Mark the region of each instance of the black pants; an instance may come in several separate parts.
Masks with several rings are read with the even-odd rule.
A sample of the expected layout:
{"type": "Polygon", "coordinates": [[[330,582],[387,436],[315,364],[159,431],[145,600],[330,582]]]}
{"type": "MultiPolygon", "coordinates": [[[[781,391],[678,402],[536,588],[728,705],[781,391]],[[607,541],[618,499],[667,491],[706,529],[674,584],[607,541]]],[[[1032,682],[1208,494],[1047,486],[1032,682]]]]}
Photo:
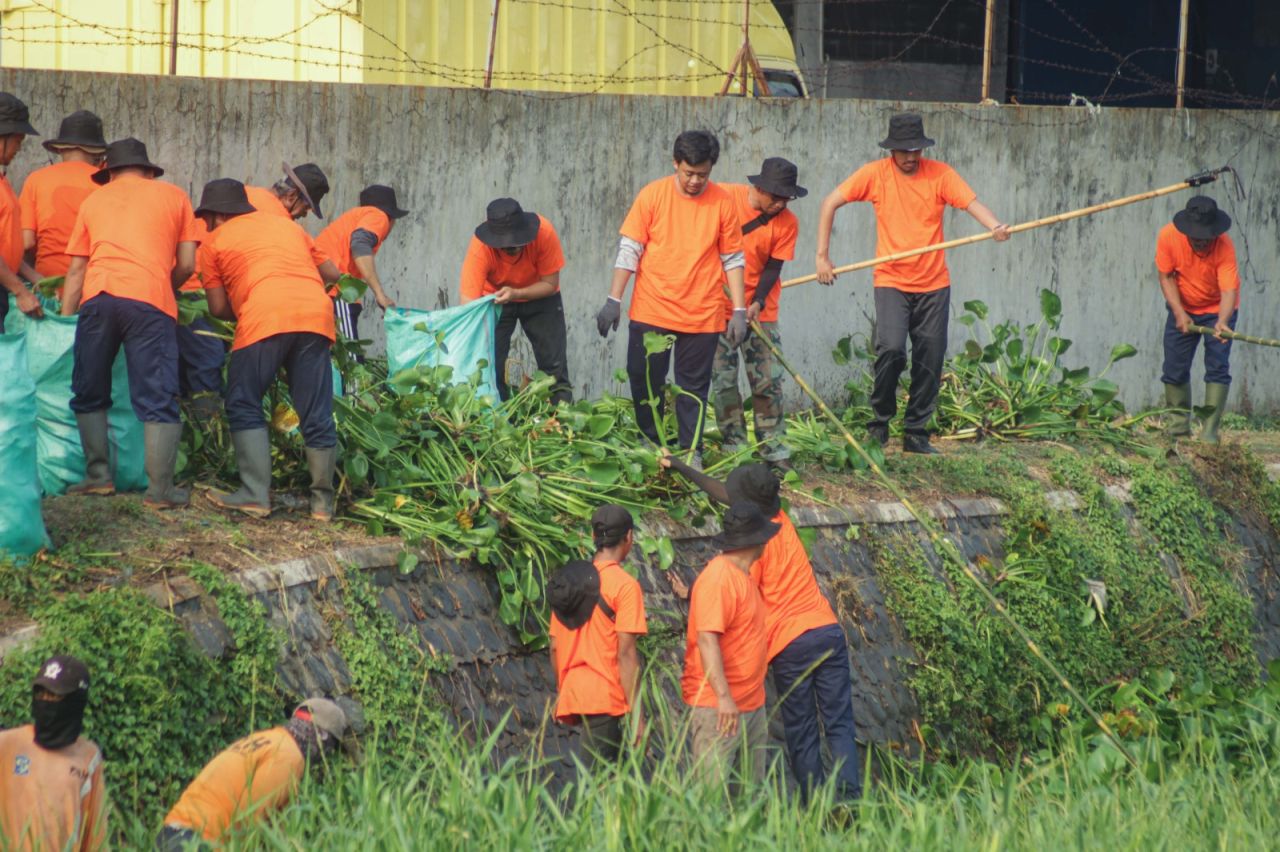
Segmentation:
{"type": "MultiPolygon", "coordinates": [[[[1171,310],[1167,310],[1167,315],[1163,338],[1164,358],[1162,369],[1161,381],[1166,384],[1180,385],[1189,383],[1196,350],[1203,337],[1198,333],[1184,334],[1178,331],[1171,310]]],[[[1231,381],[1229,362],[1232,340],[1220,341],[1213,337],[1204,336],[1204,382],[1229,385],[1231,381]]],[[[1195,324],[1210,328],[1214,328],[1218,320],[1218,313],[1199,313],[1190,315],[1195,324]]],[[[1227,325],[1234,330],[1238,314],[1234,312],[1227,325]]]]}
{"type": "Polygon", "coordinates": [[[223,389],[222,369],[226,358],[226,345],[222,339],[201,333],[214,331],[211,325],[204,317],[197,317],[188,326],[178,325],[176,329],[179,361],[179,385],[182,398],[187,399],[202,393],[222,394],[223,389]]]}
{"type": "Polygon", "coordinates": [[[691,333],[675,332],[632,320],[629,325],[627,366],[637,424],[643,434],[652,442],[659,443],[659,435],[653,412],[646,400],[656,396],[658,418],[665,414],[665,402],[662,390],[674,354],[674,383],[697,399],[681,394],[677,396],[676,407],[679,446],[683,449],[694,448],[695,433],[699,433],[708,397],[719,333],[691,333]],[[649,332],[674,335],[676,339],[673,348],[647,356],[643,337],[649,332]]]}
{"type": "Polygon", "coordinates": [[[175,319],[147,302],[118,297],[103,291],[81,305],[74,337],[71,411],[78,413],[90,413],[109,409],[111,405],[112,368],[120,348],[124,346],[132,406],[138,419],[144,422],[180,423],[177,328],[175,319]]]}
{"type": "Polygon", "coordinates": [[[874,294],[876,312],[874,382],[871,403],[874,415],[871,425],[887,425],[897,412],[896,395],[900,376],[907,363],[906,343],[911,340],[911,376],[907,409],[904,418],[904,430],[909,433],[926,433],[928,423],[936,407],[946,350],[949,315],[950,287],[924,293],[905,292],[891,287],[875,287],[874,294]]]}
{"type": "Polygon", "coordinates": [[[572,387],[568,378],[566,328],[561,294],[557,292],[545,298],[524,302],[510,302],[502,305],[495,336],[495,359],[497,386],[500,397],[504,401],[510,397],[510,390],[506,382],[506,369],[512,337],[518,323],[532,346],[537,369],[555,378],[556,385],[552,395],[552,403],[572,401],[572,387]]]}
{"type": "Polygon", "coordinates": [[[580,715],[577,729],[580,734],[573,753],[586,768],[593,768],[601,764],[616,763],[621,756],[622,730],[622,717],[602,714],[580,715]]]}
{"type": "Polygon", "coordinates": [[[280,368],[284,367],[293,405],[299,417],[299,429],[308,448],[325,449],[336,446],[336,429],[333,417],[333,387],[329,340],[322,335],[306,332],[291,332],[274,335],[245,347],[232,351],[228,368],[225,408],[230,430],[234,432],[265,428],[267,424],[263,412],[263,400],[280,368]]]}

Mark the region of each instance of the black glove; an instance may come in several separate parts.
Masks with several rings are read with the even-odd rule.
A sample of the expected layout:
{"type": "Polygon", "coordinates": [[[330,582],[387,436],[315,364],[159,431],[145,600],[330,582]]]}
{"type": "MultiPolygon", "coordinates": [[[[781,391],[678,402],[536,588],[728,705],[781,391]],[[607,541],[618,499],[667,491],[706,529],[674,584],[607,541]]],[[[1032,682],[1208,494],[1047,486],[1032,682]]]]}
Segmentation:
{"type": "Polygon", "coordinates": [[[598,331],[601,337],[607,338],[610,329],[617,330],[620,321],[621,301],[609,296],[605,305],[597,315],[596,319],[598,331]]]}
{"type": "Polygon", "coordinates": [[[749,333],[747,321],[747,312],[745,308],[738,308],[733,311],[732,317],[729,322],[726,334],[727,341],[732,348],[736,349],[744,343],[749,333]]]}

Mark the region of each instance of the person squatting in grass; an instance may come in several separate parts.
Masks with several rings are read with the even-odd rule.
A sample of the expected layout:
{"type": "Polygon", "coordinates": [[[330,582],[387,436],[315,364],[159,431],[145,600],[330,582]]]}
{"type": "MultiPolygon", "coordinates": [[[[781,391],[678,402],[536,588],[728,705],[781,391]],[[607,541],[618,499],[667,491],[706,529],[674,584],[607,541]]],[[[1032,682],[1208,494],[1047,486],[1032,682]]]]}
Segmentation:
{"type": "Polygon", "coordinates": [[[622,298],[634,273],[636,281],[629,314],[627,365],[637,425],[648,440],[659,444],[658,424],[647,400],[656,396],[658,419],[664,415],[663,385],[674,354],[675,384],[684,392],[675,399],[679,446],[698,458],[703,413],[708,396],[717,343],[723,333],[732,347],[740,346],[748,335],[744,289],[744,256],[738,211],[731,195],[709,179],[720,152],[716,136],[702,130],[681,132],[673,146],[674,175],[653,181],[638,193],[620,229],[621,238],[609,295],[597,318],[597,329],[602,338],[619,326],[622,298]],[[674,349],[648,355],[644,337],[651,332],[675,337],[674,349]],[[727,278],[732,316],[726,324],[724,286],[727,278]]]}
{"type": "Polygon", "coordinates": [[[639,740],[643,733],[642,712],[637,694],[640,666],[637,639],[647,632],[643,595],[639,583],[620,566],[633,548],[634,522],[630,513],[621,506],[608,504],[596,509],[591,522],[596,551],[593,563],[577,559],[555,573],[548,582],[547,595],[552,611],[549,631],[551,659],[555,667],[558,693],[555,716],[560,723],[577,726],[579,733],[577,756],[586,766],[616,762],[622,757],[626,717],[631,714],[631,743],[639,740]]]}
{"type": "Polygon", "coordinates": [[[90,683],[88,668],[73,656],[53,656],[42,663],[32,685],[32,724],[0,732],[0,848],[14,852],[39,852],[43,850],[68,850],[88,852],[106,847],[108,801],[104,784],[102,754],[95,743],[81,735],[90,683]]]}
{"type": "MultiPolygon", "coordinates": [[[[887,443],[889,423],[896,414],[899,378],[907,361],[907,339],[911,341],[911,380],[904,422],[904,451],[919,453],[937,452],[930,444],[928,426],[936,406],[946,351],[950,300],[950,279],[943,252],[937,251],[876,266],[874,273],[875,329],[875,359],[869,436],[883,446],[887,443]]],[[[924,135],[923,119],[914,113],[891,116],[887,137],[879,143],[890,155],[861,167],[825,198],[820,213],[816,260],[818,281],[831,284],[835,276],[829,255],[830,237],[836,211],[849,202],[867,201],[875,207],[878,257],[934,244],[943,241],[942,218],[946,206],[964,209],[1000,242],[1009,239],[1009,231],[950,166],[921,156],[922,150],[936,143],[924,135]]]]}
{"type": "MultiPolygon", "coordinates": [[[[9,296],[13,295],[18,309],[32,318],[43,317],[43,309],[39,298],[26,286],[28,282],[35,284],[41,276],[23,259],[24,245],[19,201],[6,174],[0,172],[0,288],[0,333],[9,308],[9,296]]],[[[39,135],[29,121],[29,110],[25,103],[10,93],[0,92],[0,166],[8,167],[19,151],[27,135],[39,135]]]]}
{"type": "Polygon", "coordinates": [[[187,505],[190,494],[174,485],[175,468],[182,431],[179,408],[176,291],[193,273],[198,239],[189,199],[177,186],[156,180],[165,170],[150,162],[144,143],[130,137],[108,145],[104,167],[91,178],[102,187],[83,201],[66,250],[72,259],[66,277],[61,311],[65,317],[79,314],[75,332],[71,409],[75,412],[86,463],[86,479],[68,489],[69,494],[114,494],[108,439],[108,410],[111,405],[111,369],[122,344],[125,350],[131,399],[135,415],[144,423],[145,469],[149,484],[142,503],[153,509],[170,509],[187,505]]]}
{"type": "Polygon", "coordinates": [[[334,315],[318,268],[327,262],[298,223],[268,212],[257,212],[248,201],[243,184],[233,179],[218,179],[205,185],[197,212],[210,232],[202,258],[205,289],[211,315],[237,321],[227,378],[226,412],[242,486],[230,494],[212,493],[209,498],[217,505],[259,518],[270,515],[271,453],[270,439],[262,402],[282,366],[285,371],[291,398],[299,417],[311,479],[310,509],[312,519],[330,521],[334,510],[334,479],[337,437],[333,414],[330,350],[335,337],[334,315]]]}
{"type": "Polygon", "coordinates": [[[347,725],[345,713],[334,701],[314,696],[298,706],[286,724],[254,733],[227,747],[209,762],[185,790],[166,816],[155,846],[161,852],[179,852],[193,848],[192,844],[220,846],[233,829],[267,820],[272,813],[288,805],[305,773],[318,773],[342,741],[347,725]]]}
{"type": "MultiPolygon", "coordinates": [[[[359,193],[358,206],[345,212],[326,227],[315,239],[316,247],[324,257],[333,259],[340,273],[356,277],[367,283],[379,307],[384,310],[395,306],[395,302],[386,294],[377,270],[375,257],[393,229],[395,221],[408,215],[409,211],[398,207],[395,190],[389,186],[374,184],[366,187],[359,193]]],[[[363,308],[360,302],[346,303],[332,287],[329,294],[334,297],[333,305],[339,331],[349,340],[359,340],[358,320],[363,308]]]]}
{"type": "Polygon", "coordinates": [[[572,387],[568,377],[566,328],[559,279],[565,261],[559,237],[549,220],[538,214],[524,211],[516,199],[498,198],[488,204],[486,220],[475,229],[461,271],[461,302],[465,304],[492,293],[502,307],[495,334],[495,357],[497,388],[500,398],[505,401],[511,395],[506,379],[511,340],[517,325],[521,326],[533,350],[537,369],[555,378],[556,382],[551,398],[553,404],[572,401],[572,387]]]}
{"type": "Polygon", "coordinates": [[[791,520],[781,505],[779,479],[763,464],[745,464],[732,471],[724,483],[666,454],[659,463],[687,477],[713,500],[726,505],[748,501],[781,527],[778,534],[768,541],[759,559],[751,566],[750,576],[760,592],[766,611],[767,654],[777,696],[792,770],[805,800],[825,777],[820,748],[819,718],[835,765],[838,795],[855,800],[862,792],[862,762],[859,758],[852,705],[851,678],[847,639],[831,606],[816,581],[811,562],[791,520]]]}
{"type": "MultiPolygon", "coordinates": [[[[772,157],[765,160],[759,174],[748,176],[749,184],[728,184],[722,185],[734,201],[741,226],[745,263],[745,298],[748,304],[747,322],[756,321],[779,349],[782,342],[777,324],[780,289],[778,285],[783,263],[794,258],[799,220],[787,209],[788,201],[805,196],[808,191],[797,183],[798,167],[783,158],[772,157]]],[[[783,369],[764,342],[749,332],[741,347],[742,359],[752,395],[755,435],[770,466],[784,471],[791,469],[782,401],[783,369]]],[[[712,383],[717,421],[726,450],[736,451],[745,447],[748,441],[742,397],[738,385],[738,352],[725,335],[720,335],[715,354],[712,383]]],[[[726,304],[726,319],[731,319],[731,310],[726,304]]]]}
{"type": "Polygon", "coordinates": [[[1215,337],[1204,337],[1205,405],[1214,408],[1204,419],[1200,440],[1213,443],[1219,442],[1218,428],[1225,409],[1231,381],[1229,360],[1232,342],[1221,334],[1235,330],[1240,282],[1234,245],[1227,233],[1233,222],[1211,197],[1196,196],[1158,233],[1155,261],[1167,310],[1163,339],[1164,359],[1161,377],[1167,406],[1180,411],[1167,431],[1172,437],[1191,434],[1191,368],[1201,335],[1187,331],[1192,324],[1213,328],[1215,337]]]}

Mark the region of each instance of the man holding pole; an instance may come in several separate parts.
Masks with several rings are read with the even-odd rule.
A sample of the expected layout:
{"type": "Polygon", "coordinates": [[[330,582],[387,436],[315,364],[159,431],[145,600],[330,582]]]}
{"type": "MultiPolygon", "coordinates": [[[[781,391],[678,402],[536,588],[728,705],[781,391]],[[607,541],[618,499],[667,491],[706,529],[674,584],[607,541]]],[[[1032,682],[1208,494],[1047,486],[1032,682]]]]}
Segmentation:
{"type": "MultiPolygon", "coordinates": [[[[921,115],[896,114],[890,119],[888,136],[878,144],[891,155],[860,168],[826,198],[821,206],[816,259],[818,281],[830,284],[836,276],[829,255],[830,237],[836,211],[849,202],[868,201],[875,207],[877,223],[877,254],[882,256],[938,243],[943,240],[942,217],[946,205],[965,210],[1000,242],[1009,239],[1009,230],[950,166],[921,156],[922,150],[936,143],[925,135],[921,115]]],[[[867,429],[871,438],[884,445],[888,440],[889,422],[896,414],[898,381],[907,359],[906,346],[909,337],[912,345],[911,383],[904,423],[904,452],[936,453],[929,441],[928,424],[936,405],[947,344],[951,280],[941,251],[881,264],[875,269],[875,372],[872,398],[873,418],[867,429]]]]}
{"type": "Polygon", "coordinates": [[[1231,216],[1220,210],[1212,197],[1196,196],[1159,231],[1155,259],[1162,291],[1167,304],[1162,375],[1167,406],[1180,412],[1167,432],[1173,437],[1191,434],[1191,369],[1200,335],[1189,331],[1192,324],[1212,328],[1216,336],[1204,339],[1205,404],[1214,410],[1204,418],[1200,440],[1216,444],[1219,440],[1218,429],[1228,396],[1231,379],[1229,368],[1231,341],[1222,335],[1234,331],[1240,281],[1234,245],[1227,233],[1231,225],[1231,216]]]}

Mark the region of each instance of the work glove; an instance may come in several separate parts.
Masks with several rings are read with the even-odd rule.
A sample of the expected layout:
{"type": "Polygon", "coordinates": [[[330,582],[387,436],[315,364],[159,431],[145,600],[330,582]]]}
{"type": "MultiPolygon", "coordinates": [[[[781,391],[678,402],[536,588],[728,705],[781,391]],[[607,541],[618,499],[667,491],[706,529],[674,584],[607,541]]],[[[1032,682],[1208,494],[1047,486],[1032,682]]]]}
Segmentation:
{"type": "Polygon", "coordinates": [[[743,308],[735,308],[726,330],[726,338],[731,348],[735,349],[741,346],[747,338],[749,332],[747,320],[747,310],[743,308]]]}
{"type": "Polygon", "coordinates": [[[596,319],[598,332],[602,338],[607,338],[610,330],[617,330],[620,321],[621,301],[609,296],[605,305],[597,315],[596,319]]]}

